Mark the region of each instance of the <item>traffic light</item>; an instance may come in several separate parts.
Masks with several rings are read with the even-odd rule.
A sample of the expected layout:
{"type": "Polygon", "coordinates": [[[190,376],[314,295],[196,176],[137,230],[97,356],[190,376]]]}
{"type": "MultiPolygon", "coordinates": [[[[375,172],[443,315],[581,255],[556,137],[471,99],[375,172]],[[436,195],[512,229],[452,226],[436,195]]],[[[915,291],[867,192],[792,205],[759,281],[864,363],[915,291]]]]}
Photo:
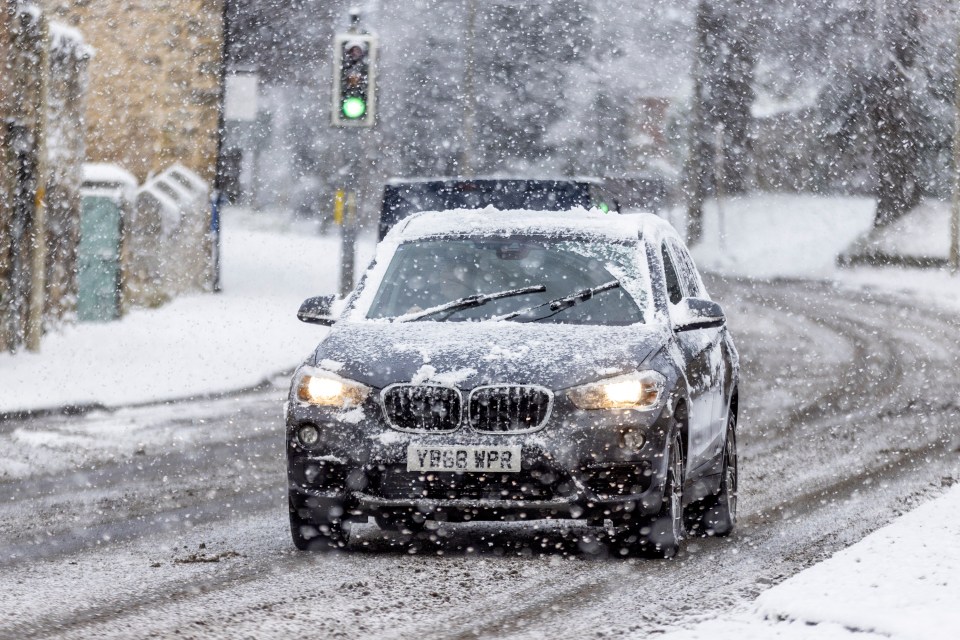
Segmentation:
{"type": "Polygon", "coordinates": [[[336,35],[334,46],[334,82],[332,119],[335,125],[358,126],[372,126],[374,122],[375,112],[376,48],[377,41],[374,35],[348,33],[336,35]]]}

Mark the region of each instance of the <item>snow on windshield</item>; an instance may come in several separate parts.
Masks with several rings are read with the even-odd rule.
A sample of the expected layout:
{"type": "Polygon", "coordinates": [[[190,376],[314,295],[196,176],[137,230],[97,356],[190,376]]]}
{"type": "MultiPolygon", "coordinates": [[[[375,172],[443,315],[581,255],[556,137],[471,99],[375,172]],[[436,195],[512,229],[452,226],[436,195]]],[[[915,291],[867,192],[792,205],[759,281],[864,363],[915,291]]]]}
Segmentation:
{"type": "MultiPolygon", "coordinates": [[[[394,228],[378,246],[375,260],[355,291],[344,317],[355,321],[393,317],[470,295],[498,293],[520,286],[543,284],[548,289],[542,294],[507,299],[458,314],[459,319],[490,318],[497,314],[486,312],[492,308],[506,314],[616,280],[623,288],[598,294],[598,298],[609,296],[627,308],[627,314],[608,318],[612,324],[630,324],[649,320],[653,314],[647,265],[638,241],[641,228],[649,220],[579,209],[568,212],[502,211],[488,208],[483,210],[460,210],[418,214],[394,228]],[[567,260],[566,276],[547,273],[543,266],[537,271],[538,259],[549,257],[553,262],[567,260]],[[428,286],[442,279],[451,290],[448,298],[428,293],[428,286]],[[395,255],[410,255],[409,273],[399,274],[400,264],[394,265],[395,255]],[[414,250],[414,246],[428,246],[431,241],[434,247],[452,247],[440,255],[414,250]],[[532,250],[537,242],[540,246],[532,255],[508,257],[512,241],[516,251],[532,250]],[[596,265],[589,274],[572,272],[571,265],[585,266],[592,262],[596,265]],[[517,272],[506,269],[489,267],[491,260],[521,269],[517,272]],[[414,291],[424,291],[423,300],[416,301],[414,291]],[[387,303],[383,296],[394,297],[388,308],[379,306],[387,303]],[[416,276],[413,282],[401,282],[400,277],[416,276]],[[640,313],[631,317],[630,307],[637,307],[640,313]],[[456,292],[452,291],[454,284],[451,278],[459,278],[456,292]],[[386,289],[392,286],[396,289],[389,294],[386,289]],[[471,260],[461,259],[469,253],[471,260]]],[[[561,313],[557,321],[575,323],[605,323],[602,315],[593,320],[578,314],[587,310],[575,308],[595,304],[596,299],[561,313]]]]}
{"type": "MultiPolygon", "coordinates": [[[[543,290],[501,298],[480,306],[450,310],[432,317],[437,320],[481,320],[541,306],[552,300],[619,280],[615,272],[625,279],[638,280],[639,276],[633,257],[635,245],[568,240],[557,242],[549,239],[525,236],[510,238],[459,238],[412,241],[399,246],[367,314],[367,318],[391,318],[420,311],[477,294],[491,294],[541,286],[543,290]]],[[[643,322],[642,308],[646,303],[646,289],[640,286],[631,286],[629,292],[622,287],[599,292],[591,299],[574,306],[551,310],[548,305],[535,319],[570,324],[602,324],[623,325],[643,322]]]]}

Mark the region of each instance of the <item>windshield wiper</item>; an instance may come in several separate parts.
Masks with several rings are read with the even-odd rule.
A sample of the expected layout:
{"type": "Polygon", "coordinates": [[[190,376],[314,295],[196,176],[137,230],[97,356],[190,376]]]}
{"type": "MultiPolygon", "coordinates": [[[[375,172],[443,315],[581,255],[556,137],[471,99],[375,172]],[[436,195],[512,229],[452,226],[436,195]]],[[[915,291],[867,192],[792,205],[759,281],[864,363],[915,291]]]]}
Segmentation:
{"type": "Polygon", "coordinates": [[[532,319],[531,321],[540,320],[551,316],[584,301],[590,300],[598,293],[622,287],[619,281],[614,280],[594,287],[581,290],[566,296],[562,297],[531,307],[516,311],[494,318],[496,320],[507,320],[512,319],[518,316],[528,314],[543,308],[548,308],[552,313],[532,319]]]}
{"type": "Polygon", "coordinates": [[[533,293],[538,293],[546,291],[546,286],[541,284],[489,294],[476,294],[468,296],[421,311],[400,316],[394,319],[394,322],[403,322],[420,320],[448,311],[448,316],[457,311],[484,305],[490,301],[533,293]]]}

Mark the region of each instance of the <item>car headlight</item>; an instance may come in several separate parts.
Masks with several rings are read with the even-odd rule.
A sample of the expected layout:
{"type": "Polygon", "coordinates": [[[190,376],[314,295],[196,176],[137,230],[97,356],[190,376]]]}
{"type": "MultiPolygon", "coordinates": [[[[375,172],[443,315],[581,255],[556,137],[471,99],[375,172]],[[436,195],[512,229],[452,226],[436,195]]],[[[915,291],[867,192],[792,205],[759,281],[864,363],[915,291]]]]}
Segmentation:
{"type": "Polygon", "coordinates": [[[363,384],[343,378],[331,372],[306,367],[299,375],[299,379],[296,384],[296,396],[299,401],[314,405],[343,408],[359,406],[367,397],[372,389],[363,384]]]}
{"type": "Polygon", "coordinates": [[[566,394],[579,409],[625,409],[652,410],[659,407],[665,391],[666,378],[657,371],[648,370],[620,376],[570,389],[566,394]]]}

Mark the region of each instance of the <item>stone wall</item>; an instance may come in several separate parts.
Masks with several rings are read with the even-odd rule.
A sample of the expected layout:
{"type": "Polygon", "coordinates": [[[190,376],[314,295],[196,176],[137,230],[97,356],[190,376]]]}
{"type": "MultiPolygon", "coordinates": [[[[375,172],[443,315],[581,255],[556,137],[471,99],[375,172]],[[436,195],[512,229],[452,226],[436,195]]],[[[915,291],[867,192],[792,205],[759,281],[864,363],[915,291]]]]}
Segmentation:
{"type": "Polygon", "coordinates": [[[56,324],[63,320],[72,320],[76,309],[77,283],[77,253],[80,237],[82,164],[85,159],[84,121],[85,101],[88,85],[86,72],[91,53],[81,33],[52,21],[49,27],[49,78],[46,98],[48,115],[45,136],[47,175],[46,181],[45,250],[46,257],[45,292],[46,319],[49,324],[56,324]]]}
{"type": "Polygon", "coordinates": [[[9,89],[0,108],[0,119],[2,142],[0,146],[0,199],[4,203],[0,207],[0,348],[13,351],[24,345],[31,330],[36,338],[37,329],[36,298],[34,294],[36,267],[43,254],[39,253],[38,224],[37,190],[41,182],[38,174],[41,170],[41,138],[38,134],[42,119],[41,68],[43,58],[41,14],[34,7],[20,3],[8,3],[4,8],[3,36],[5,57],[0,63],[6,74],[9,89]]]}
{"type": "Polygon", "coordinates": [[[82,115],[84,110],[85,66],[90,53],[78,32],[48,23],[39,8],[29,3],[6,0],[0,10],[0,69],[4,70],[0,109],[0,288],[0,349],[16,350],[23,346],[38,350],[40,337],[46,329],[72,317],[76,292],[76,250],[79,237],[79,180],[84,154],[82,115]]]}
{"type": "Polygon", "coordinates": [[[14,288],[15,262],[18,258],[14,254],[14,193],[18,190],[17,170],[14,151],[12,147],[13,128],[19,109],[15,96],[19,67],[17,63],[15,33],[18,16],[10,3],[0,3],[0,349],[6,350],[12,347],[13,341],[12,333],[17,329],[22,318],[17,307],[19,292],[14,288]]]}
{"type": "Polygon", "coordinates": [[[97,52],[90,64],[90,92],[86,117],[88,157],[89,161],[115,163],[129,170],[142,181],[175,162],[181,162],[211,183],[215,172],[222,44],[222,0],[41,0],[50,16],[80,29],[97,52]]]}

